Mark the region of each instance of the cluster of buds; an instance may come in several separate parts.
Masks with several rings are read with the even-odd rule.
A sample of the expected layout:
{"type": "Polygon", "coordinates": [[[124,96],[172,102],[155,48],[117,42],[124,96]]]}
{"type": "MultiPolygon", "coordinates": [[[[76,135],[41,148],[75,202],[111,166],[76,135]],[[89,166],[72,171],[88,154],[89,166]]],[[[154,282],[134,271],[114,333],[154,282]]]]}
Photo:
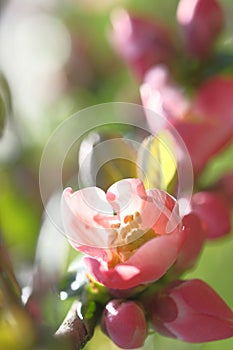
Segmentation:
{"type": "MultiPolygon", "coordinates": [[[[101,284],[107,288],[110,301],[103,308],[101,324],[104,333],[122,348],[131,349],[142,346],[150,329],[166,336],[189,342],[205,342],[233,337],[233,312],[213,289],[201,280],[182,280],[181,275],[195,265],[205,242],[209,239],[214,239],[227,235],[231,229],[230,212],[232,205],[232,174],[226,175],[210,188],[198,188],[198,179],[209,161],[231,141],[233,132],[233,78],[220,74],[206,78],[206,62],[214,62],[215,44],[224,27],[223,11],[217,0],[180,0],[177,10],[177,22],[181,29],[179,48],[175,45],[166,25],[142,18],[131,16],[125,11],[116,12],[113,18],[112,42],[117,51],[142,81],[141,90],[142,101],[146,111],[152,110],[165,118],[164,129],[175,128],[183,140],[190,154],[195,177],[195,192],[191,200],[189,211],[184,217],[180,216],[175,193],[170,194],[160,189],[146,189],[142,181],[136,177],[115,182],[106,192],[97,187],[90,187],[74,192],[69,188],[65,189],[62,199],[62,213],[64,229],[72,246],[87,255],[84,259],[88,273],[92,280],[101,284]],[[184,88],[178,82],[189,82],[195,82],[189,86],[189,91],[193,91],[192,95],[186,96],[184,88]],[[184,62],[196,62],[194,72],[185,68],[184,62]],[[182,54],[185,58],[178,67],[177,61],[182,54]]],[[[153,134],[158,133],[155,114],[145,112],[153,134]]]]}

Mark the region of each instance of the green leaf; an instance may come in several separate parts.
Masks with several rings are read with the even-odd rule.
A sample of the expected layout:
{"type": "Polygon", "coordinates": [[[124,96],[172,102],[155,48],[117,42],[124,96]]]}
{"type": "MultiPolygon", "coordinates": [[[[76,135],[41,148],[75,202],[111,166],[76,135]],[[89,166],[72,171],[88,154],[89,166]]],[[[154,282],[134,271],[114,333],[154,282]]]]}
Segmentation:
{"type": "Polygon", "coordinates": [[[169,133],[165,131],[159,133],[156,137],[152,136],[147,137],[140,146],[138,154],[137,165],[138,177],[142,179],[146,188],[157,188],[161,189],[166,190],[174,178],[176,174],[177,165],[175,155],[174,153],[175,147],[174,141],[169,133]]]}

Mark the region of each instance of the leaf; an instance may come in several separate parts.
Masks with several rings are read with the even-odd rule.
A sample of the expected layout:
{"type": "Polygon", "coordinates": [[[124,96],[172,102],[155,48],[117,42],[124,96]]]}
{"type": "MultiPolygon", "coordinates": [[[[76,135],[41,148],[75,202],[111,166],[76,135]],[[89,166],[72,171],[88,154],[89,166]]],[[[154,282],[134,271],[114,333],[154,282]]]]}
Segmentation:
{"type": "Polygon", "coordinates": [[[157,188],[161,189],[166,190],[176,175],[177,165],[175,154],[175,144],[170,134],[166,131],[161,131],[156,137],[152,136],[147,137],[143,142],[140,147],[138,152],[137,165],[138,177],[144,181],[145,188],[157,188]]]}

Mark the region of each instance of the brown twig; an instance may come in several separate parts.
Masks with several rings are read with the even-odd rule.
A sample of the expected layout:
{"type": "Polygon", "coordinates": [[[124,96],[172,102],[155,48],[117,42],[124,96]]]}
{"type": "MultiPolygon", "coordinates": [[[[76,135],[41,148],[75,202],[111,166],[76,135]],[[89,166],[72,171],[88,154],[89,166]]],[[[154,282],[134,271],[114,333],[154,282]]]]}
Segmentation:
{"type": "Polygon", "coordinates": [[[94,331],[95,323],[93,319],[91,323],[87,323],[82,319],[78,315],[77,310],[79,306],[79,301],[75,301],[72,305],[68,313],[63,322],[55,334],[55,337],[69,341],[72,347],[72,349],[77,350],[81,349],[92,336],[94,331]]]}

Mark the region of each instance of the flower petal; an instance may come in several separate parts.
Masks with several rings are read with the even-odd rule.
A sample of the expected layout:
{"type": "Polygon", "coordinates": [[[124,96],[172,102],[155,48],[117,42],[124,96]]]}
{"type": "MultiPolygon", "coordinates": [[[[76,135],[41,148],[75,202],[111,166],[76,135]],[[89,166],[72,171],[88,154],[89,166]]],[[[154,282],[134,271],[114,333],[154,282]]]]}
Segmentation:
{"type": "Polygon", "coordinates": [[[187,233],[187,237],[180,251],[176,262],[173,267],[172,271],[174,275],[178,275],[186,270],[192,268],[200,254],[206,238],[206,236],[201,224],[201,222],[198,217],[194,214],[188,214],[183,219],[184,226],[187,233]]]}
{"type": "Polygon", "coordinates": [[[186,236],[184,231],[177,230],[171,234],[169,234],[157,237],[149,241],[142,246],[128,259],[126,263],[116,265],[116,267],[112,269],[108,269],[107,266],[92,258],[85,258],[88,270],[93,276],[99,282],[110,288],[117,289],[126,289],[134,287],[140,284],[148,283],[159,279],[171,266],[175,261],[186,236]]]}
{"type": "Polygon", "coordinates": [[[92,247],[99,247],[103,248],[108,247],[108,240],[112,232],[106,224],[106,228],[99,224],[99,219],[95,221],[95,218],[102,214],[105,218],[109,218],[109,221],[113,220],[113,213],[112,208],[106,200],[104,191],[95,187],[89,187],[73,193],[71,188],[64,189],[61,205],[62,218],[65,231],[72,245],[77,249],[77,245],[86,245],[92,247]]]}
{"type": "Polygon", "coordinates": [[[121,217],[122,221],[125,216],[134,214],[136,212],[141,212],[144,206],[147,195],[143,184],[141,180],[132,178],[130,179],[124,179],[117,182],[112,185],[108,190],[106,194],[107,199],[114,209],[121,217]]]}
{"type": "Polygon", "coordinates": [[[194,280],[185,281],[179,280],[173,281],[163,289],[148,296],[143,302],[154,329],[161,334],[173,337],[187,342],[198,343],[224,339],[233,336],[233,313],[229,307],[213,289],[201,280],[194,279],[194,280]]]}

